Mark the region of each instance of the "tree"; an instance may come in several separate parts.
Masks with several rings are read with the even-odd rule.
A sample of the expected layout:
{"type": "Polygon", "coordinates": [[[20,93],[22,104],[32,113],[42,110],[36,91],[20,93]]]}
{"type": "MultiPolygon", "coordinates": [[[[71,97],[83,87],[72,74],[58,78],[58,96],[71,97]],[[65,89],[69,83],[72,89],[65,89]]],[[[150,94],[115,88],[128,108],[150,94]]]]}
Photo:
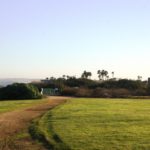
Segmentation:
{"type": "Polygon", "coordinates": [[[104,70],[102,70],[102,74],[103,80],[106,80],[108,75],[108,71],[104,70]]]}
{"type": "Polygon", "coordinates": [[[102,80],[102,75],[101,70],[98,70],[97,72],[99,80],[102,80]]]}
{"type": "Polygon", "coordinates": [[[99,79],[99,80],[103,80],[108,79],[109,75],[108,77],[108,71],[104,70],[98,70],[97,72],[99,79]]]}
{"type": "Polygon", "coordinates": [[[89,79],[87,78],[92,76],[92,73],[90,72],[84,71],[81,76],[81,78],[89,79]]]}
{"type": "Polygon", "coordinates": [[[106,78],[107,81],[109,79],[109,75],[107,75],[106,78]]]}
{"type": "Polygon", "coordinates": [[[53,77],[50,77],[51,82],[52,81],[56,80],[56,78],[52,76],[53,77]]]}
{"type": "Polygon", "coordinates": [[[91,72],[87,72],[87,78],[92,76],[92,73],[91,72]]]}
{"type": "Polygon", "coordinates": [[[5,87],[0,89],[0,99],[4,100],[8,99],[6,100],[10,100],[14,99],[12,100],[25,99],[37,99],[41,98],[41,95],[38,89],[39,88],[37,88],[34,86],[30,84],[16,83],[15,84],[9,85],[5,87]]]}
{"type": "Polygon", "coordinates": [[[142,76],[137,76],[137,80],[141,81],[142,80],[142,76]]]}
{"type": "Polygon", "coordinates": [[[64,75],[61,77],[65,80],[66,79],[66,75],[64,75]]]}
{"type": "Polygon", "coordinates": [[[112,72],[112,78],[114,78],[114,72],[112,72]]]}
{"type": "Polygon", "coordinates": [[[65,76],[68,78],[66,79],[70,79],[70,76],[69,75],[65,76]]]}

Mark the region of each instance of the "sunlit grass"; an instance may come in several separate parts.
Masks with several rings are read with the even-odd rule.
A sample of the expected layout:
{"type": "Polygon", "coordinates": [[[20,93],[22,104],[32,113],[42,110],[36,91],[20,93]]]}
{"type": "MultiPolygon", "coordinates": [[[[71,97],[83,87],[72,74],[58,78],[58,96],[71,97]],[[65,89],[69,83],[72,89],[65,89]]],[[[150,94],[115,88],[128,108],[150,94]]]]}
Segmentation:
{"type": "Polygon", "coordinates": [[[33,104],[38,104],[43,103],[43,100],[12,100],[8,101],[0,101],[0,113],[2,113],[15,110],[28,107],[31,106],[35,105],[33,104]]]}
{"type": "Polygon", "coordinates": [[[69,101],[65,104],[60,106],[57,108],[50,111],[40,119],[38,124],[40,131],[46,138],[49,142],[59,149],[61,149],[62,145],[65,147],[66,146],[73,150],[119,150],[150,150],[150,100],[141,100],[103,99],[74,99],[69,101]]]}

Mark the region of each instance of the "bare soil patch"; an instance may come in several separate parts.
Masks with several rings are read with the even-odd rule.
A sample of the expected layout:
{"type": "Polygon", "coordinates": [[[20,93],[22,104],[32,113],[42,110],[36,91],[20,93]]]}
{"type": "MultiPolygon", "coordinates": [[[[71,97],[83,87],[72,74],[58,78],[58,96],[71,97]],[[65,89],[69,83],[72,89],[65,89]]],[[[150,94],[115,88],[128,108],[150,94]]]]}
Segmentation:
{"type": "Polygon", "coordinates": [[[41,116],[47,111],[55,107],[60,104],[64,103],[68,98],[69,97],[49,97],[49,100],[44,103],[45,104],[40,104],[32,107],[16,111],[8,112],[0,115],[0,150],[28,150],[32,149],[37,150],[44,150],[44,148],[40,145],[37,146],[37,143],[36,143],[29,137],[18,139],[15,140],[14,136],[23,131],[25,131],[27,132],[28,127],[33,119],[34,119],[41,116]]]}

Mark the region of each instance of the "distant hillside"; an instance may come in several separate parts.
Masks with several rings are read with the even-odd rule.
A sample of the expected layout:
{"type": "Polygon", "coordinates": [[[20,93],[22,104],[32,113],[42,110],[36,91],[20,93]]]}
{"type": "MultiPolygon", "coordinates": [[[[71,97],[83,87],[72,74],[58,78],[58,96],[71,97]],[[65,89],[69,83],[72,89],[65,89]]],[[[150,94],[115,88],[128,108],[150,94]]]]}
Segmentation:
{"type": "Polygon", "coordinates": [[[39,81],[39,79],[33,79],[19,78],[1,78],[0,81],[0,87],[3,86],[4,86],[14,83],[29,83],[35,81],[39,81]]]}

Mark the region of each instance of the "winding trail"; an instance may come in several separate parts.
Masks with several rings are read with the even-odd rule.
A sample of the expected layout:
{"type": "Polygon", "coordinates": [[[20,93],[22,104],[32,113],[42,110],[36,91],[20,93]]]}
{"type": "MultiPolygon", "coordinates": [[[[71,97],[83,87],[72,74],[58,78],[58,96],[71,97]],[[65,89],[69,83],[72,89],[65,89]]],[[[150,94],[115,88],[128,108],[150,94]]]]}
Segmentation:
{"type": "Polygon", "coordinates": [[[43,115],[45,112],[63,103],[68,99],[70,99],[67,97],[49,97],[47,102],[46,100],[45,103],[36,105],[29,108],[24,109],[15,111],[8,112],[0,115],[0,150],[40,150],[44,150],[44,148],[39,144],[32,140],[30,136],[24,137],[26,138],[15,139],[14,136],[24,131],[28,132],[27,131],[29,126],[32,120],[43,115]]]}

